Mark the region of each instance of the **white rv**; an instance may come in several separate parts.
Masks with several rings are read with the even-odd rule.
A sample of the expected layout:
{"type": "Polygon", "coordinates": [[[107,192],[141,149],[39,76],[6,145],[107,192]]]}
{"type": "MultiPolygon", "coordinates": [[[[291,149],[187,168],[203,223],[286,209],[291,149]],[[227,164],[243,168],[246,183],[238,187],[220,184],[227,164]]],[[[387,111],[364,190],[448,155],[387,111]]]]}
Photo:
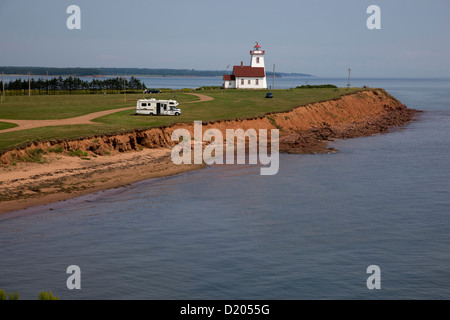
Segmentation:
{"type": "Polygon", "coordinates": [[[137,101],[136,108],[136,114],[149,115],[171,115],[178,116],[182,114],[181,109],[176,107],[180,104],[175,100],[157,100],[153,98],[151,99],[141,99],[137,101]]]}

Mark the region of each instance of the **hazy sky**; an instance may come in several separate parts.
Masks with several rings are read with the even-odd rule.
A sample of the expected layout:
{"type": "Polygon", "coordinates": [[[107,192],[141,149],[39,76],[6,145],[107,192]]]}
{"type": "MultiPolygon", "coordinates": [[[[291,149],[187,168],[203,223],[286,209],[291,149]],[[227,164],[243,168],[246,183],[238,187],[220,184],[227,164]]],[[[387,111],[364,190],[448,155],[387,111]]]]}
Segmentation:
{"type": "Polygon", "coordinates": [[[225,70],[227,65],[250,64],[249,52],[257,40],[266,52],[266,68],[270,70],[276,64],[276,71],[308,73],[320,76],[345,77],[350,67],[354,77],[450,77],[450,0],[444,0],[370,0],[270,0],[165,0],[161,1],[145,0],[108,1],[104,0],[0,0],[0,66],[97,67],[178,68],[204,70],[225,70]],[[69,30],[65,24],[69,16],[66,12],[69,5],[78,5],[81,10],[81,30],[69,30]],[[369,30],[365,24],[371,14],[365,13],[369,5],[378,5],[381,10],[381,29],[369,30]]]}

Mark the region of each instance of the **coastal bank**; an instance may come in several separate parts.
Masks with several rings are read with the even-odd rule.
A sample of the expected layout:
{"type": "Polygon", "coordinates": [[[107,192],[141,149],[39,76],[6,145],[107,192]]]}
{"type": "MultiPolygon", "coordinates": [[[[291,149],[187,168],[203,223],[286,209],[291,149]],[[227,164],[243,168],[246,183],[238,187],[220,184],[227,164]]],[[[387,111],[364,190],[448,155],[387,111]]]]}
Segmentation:
{"type": "MultiPolygon", "coordinates": [[[[28,146],[4,152],[0,157],[2,168],[0,174],[0,213],[17,210],[31,206],[50,203],[98,191],[123,186],[141,180],[172,175],[204,167],[204,165],[175,165],[171,160],[171,149],[175,144],[171,139],[172,132],[177,129],[187,129],[193,136],[194,130],[194,123],[177,123],[173,125],[118,134],[94,136],[88,138],[69,140],[54,140],[35,142],[28,146]],[[15,160],[36,156],[36,150],[41,150],[44,161],[38,162],[19,162],[15,160]],[[79,153],[80,156],[71,156],[70,153],[79,153]]],[[[203,130],[212,129],[219,129],[225,134],[225,129],[280,129],[280,152],[291,153],[328,153],[337,151],[327,147],[327,142],[336,139],[345,139],[387,132],[391,128],[403,125],[414,119],[418,111],[410,109],[382,89],[371,89],[345,95],[337,99],[298,106],[289,111],[268,114],[252,118],[213,121],[203,122],[203,130]]]]}

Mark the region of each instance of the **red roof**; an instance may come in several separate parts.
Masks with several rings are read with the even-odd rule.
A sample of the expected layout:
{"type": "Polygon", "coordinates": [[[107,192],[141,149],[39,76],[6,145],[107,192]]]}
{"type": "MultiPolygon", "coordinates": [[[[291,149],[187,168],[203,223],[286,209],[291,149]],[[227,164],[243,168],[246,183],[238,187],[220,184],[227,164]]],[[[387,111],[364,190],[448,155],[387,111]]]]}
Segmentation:
{"type": "Polygon", "coordinates": [[[235,81],[235,76],[233,75],[224,75],[223,78],[224,81],[235,81]]]}
{"type": "Polygon", "coordinates": [[[234,66],[233,69],[233,73],[235,77],[265,77],[265,71],[264,67],[260,67],[242,66],[234,66]]]}

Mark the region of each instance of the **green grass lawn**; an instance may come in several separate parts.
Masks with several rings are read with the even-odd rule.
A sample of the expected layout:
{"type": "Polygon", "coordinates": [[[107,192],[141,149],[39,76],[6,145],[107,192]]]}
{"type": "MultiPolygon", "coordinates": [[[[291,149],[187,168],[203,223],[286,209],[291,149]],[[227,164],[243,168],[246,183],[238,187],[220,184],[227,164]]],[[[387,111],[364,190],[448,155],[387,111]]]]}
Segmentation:
{"type": "Polygon", "coordinates": [[[274,98],[270,99],[265,98],[266,91],[256,90],[210,90],[203,93],[215,99],[211,101],[188,104],[183,105],[181,101],[179,106],[182,110],[182,115],[178,117],[159,116],[157,117],[150,116],[134,115],[134,111],[123,111],[95,119],[95,122],[112,125],[133,129],[169,125],[178,122],[191,122],[197,120],[208,121],[212,120],[246,118],[250,117],[261,116],[267,113],[292,110],[294,107],[304,105],[313,102],[328,100],[338,98],[344,94],[358,91],[361,89],[353,88],[347,91],[346,89],[327,89],[307,89],[277,90],[273,91],[274,98]]]}
{"type": "Polygon", "coordinates": [[[0,130],[2,130],[15,127],[17,126],[16,124],[4,122],[0,122],[0,130]]]}
{"type": "MultiPolygon", "coordinates": [[[[178,122],[192,122],[196,120],[208,121],[212,120],[244,118],[259,116],[272,112],[288,111],[295,107],[310,103],[338,98],[343,95],[359,91],[359,88],[341,88],[337,89],[329,88],[322,89],[303,89],[273,90],[274,99],[265,99],[266,90],[216,90],[192,91],[210,96],[215,100],[196,103],[185,103],[198,100],[197,97],[177,91],[158,94],[153,96],[158,99],[176,99],[180,104],[183,114],[179,116],[151,116],[135,115],[134,110],[123,111],[95,119],[96,124],[89,125],[57,126],[31,129],[4,133],[0,133],[0,151],[8,149],[34,141],[57,139],[71,139],[103,134],[110,134],[168,125],[178,122]]],[[[126,103],[123,95],[116,94],[104,95],[87,95],[27,96],[9,97],[5,103],[0,104],[0,119],[23,119],[27,120],[58,119],[73,117],[104,110],[135,106],[136,100],[145,97],[141,94],[128,94],[126,103]]],[[[16,125],[0,122],[0,130],[16,125]]]]}
{"type": "MultiPolygon", "coordinates": [[[[86,114],[105,110],[121,108],[135,105],[137,99],[148,97],[141,94],[126,94],[126,102],[124,94],[108,94],[104,96],[102,94],[82,95],[38,95],[29,97],[27,96],[8,96],[5,103],[0,104],[0,119],[44,120],[45,119],[61,119],[79,116],[86,114]]],[[[183,102],[198,100],[195,96],[177,93],[176,98],[183,102]]],[[[173,97],[174,93],[162,93],[152,96],[161,99],[168,99],[173,97]]]]}

